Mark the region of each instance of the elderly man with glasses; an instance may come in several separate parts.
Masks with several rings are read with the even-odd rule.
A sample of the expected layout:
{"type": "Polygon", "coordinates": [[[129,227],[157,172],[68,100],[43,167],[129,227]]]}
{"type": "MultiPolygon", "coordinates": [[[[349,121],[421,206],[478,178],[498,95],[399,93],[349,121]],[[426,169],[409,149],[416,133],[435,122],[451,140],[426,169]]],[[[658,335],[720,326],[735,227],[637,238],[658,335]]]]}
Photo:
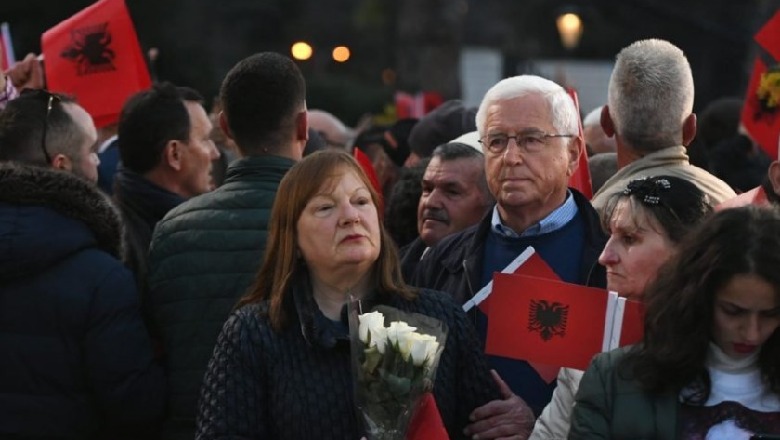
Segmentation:
{"type": "Polygon", "coordinates": [[[99,161],[96,152],[97,131],[91,117],[83,108],[70,98],[40,89],[25,89],[18,98],[8,101],[4,110],[0,114],[0,161],[9,161],[64,170],[93,183],[97,182],[97,168],[99,161]]]}
{"type": "MultiPolygon", "coordinates": [[[[497,203],[477,225],[448,237],[432,248],[421,260],[413,278],[413,284],[448,292],[460,303],[466,302],[492,279],[493,273],[501,270],[531,245],[564,282],[605,286],[605,272],[597,261],[606,241],[596,212],[584,196],[566,185],[574,172],[585,142],[578,134],[579,116],[572,100],[561,86],[540,77],[525,75],[505,79],[493,86],[485,95],[476,116],[476,122],[484,152],[488,186],[497,203]]],[[[492,402],[474,411],[467,434],[482,439],[505,437],[526,438],[532,429],[533,417],[528,406],[537,416],[550,400],[555,386],[556,371],[532,366],[526,362],[489,355],[489,361],[498,374],[496,378],[503,391],[504,399],[492,402]]],[[[484,344],[489,316],[475,308],[470,311],[484,344]]]]}

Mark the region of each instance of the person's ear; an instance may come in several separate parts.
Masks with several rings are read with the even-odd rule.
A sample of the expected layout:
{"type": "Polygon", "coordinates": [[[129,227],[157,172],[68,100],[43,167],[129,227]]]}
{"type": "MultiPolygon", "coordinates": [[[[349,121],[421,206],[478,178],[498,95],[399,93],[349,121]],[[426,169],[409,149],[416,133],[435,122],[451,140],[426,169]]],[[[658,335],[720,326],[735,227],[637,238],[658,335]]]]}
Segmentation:
{"type": "Polygon", "coordinates": [[[776,160],[771,163],[768,170],[768,177],[774,193],[780,197],[780,160],[776,160]]]}
{"type": "Polygon", "coordinates": [[[696,135],[697,125],[697,118],[695,113],[691,113],[683,122],[682,133],[683,136],[682,141],[682,146],[688,146],[694,139],[696,135]]]}
{"type": "Polygon", "coordinates": [[[600,121],[601,126],[603,130],[607,137],[614,137],[615,133],[614,123],[609,112],[609,108],[608,105],[604,105],[601,112],[600,121]]]}
{"type": "Polygon", "coordinates": [[[308,128],[307,113],[305,110],[298,113],[295,118],[296,134],[296,140],[307,141],[308,139],[308,128]]]}
{"type": "Polygon", "coordinates": [[[583,154],[583,150],[585,147],[585,142],[581,136],[576,136],[567,143],[567,147],[569,155],[569,161],[567,169],[567,175],[571,177],[578,168],[580,155],[583,154]]]}
{"type": "Polygon", "coordinates": [[[182,153],[183,143],[178,140],[169,140],[166,144],[163,151],[163,159],[166,165],[172,169],[177,171],[181,170],[182,166],[182,153]]]}
{"type": "Polygon", "coordinates": [[[235,142],[235,138],[229,126],[227,118],[224,111],[220,111],[218,117],[218,122],[221,129],[227,138],[235,142]]]}
{"type": "Polygon", "coordinates": [[[51,162],[51,168],[59,170],[68,171],[68,172],[72,171],[72,162],[69,157],[61,153],[57,153],[53,155],[51,162]]]}

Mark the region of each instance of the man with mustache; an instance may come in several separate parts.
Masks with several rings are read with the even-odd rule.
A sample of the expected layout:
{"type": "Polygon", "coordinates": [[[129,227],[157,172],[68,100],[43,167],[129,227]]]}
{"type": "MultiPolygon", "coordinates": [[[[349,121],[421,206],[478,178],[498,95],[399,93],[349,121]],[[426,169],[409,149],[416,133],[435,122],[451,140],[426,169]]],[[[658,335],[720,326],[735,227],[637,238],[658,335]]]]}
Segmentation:
{"type": "Polygon", "coordinates": [[[484,164],[484,155],[474,147],[464,143],[454,141],[438,146],[434,151],[421,181],[422,191],[418,205],[417,218],[417,229],[419,237],[401,250],[403,271],[408,280],[412,274],[417,263],[428,248],[436,244],[447,236],[460,231],[479,222],[494,201],[487,185],[484,164]]]}
{"type": "MultiPolygon", "coordinates": [[[[605,286],[606,282],[604,268],[596,261],[606,242],[596,211],[582,194],[567,185],[570,177],[575,171],[585,143],[578,133],[579,115],[571,98],[559,84],[533,75],[522,75],[501,80],[487,92],[476,115],[476,123],[485,158],[486,182],[497,203],[478,224],[445,238],[424,255],[417,267],[412,284],[451,293],[456,301],[464,303],[529,246],[533,246],[541,257],[564,282],[605,286]]],[[[534,367],[527,362],[488,355],[489,362],[498,374],[497,380],[504,399],[491,402],[473,412],[466,434],[474,438],[485,439],[508,437],[526,439],[532,427],[534,414],[538,414],[550,400],[556,384],[555,371],[534,367]]],[[[470,312],[484,344],[489,316],[475,308],[470,312]]]]}

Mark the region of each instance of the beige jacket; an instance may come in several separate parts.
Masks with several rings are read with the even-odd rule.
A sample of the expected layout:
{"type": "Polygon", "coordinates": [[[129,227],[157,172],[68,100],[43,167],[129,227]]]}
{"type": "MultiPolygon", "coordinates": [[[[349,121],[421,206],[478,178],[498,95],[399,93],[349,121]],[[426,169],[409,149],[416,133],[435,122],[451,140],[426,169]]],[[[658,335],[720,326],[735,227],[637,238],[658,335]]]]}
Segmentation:
{"type": "Polygon", "coordinates": [[[601,214],[607,202],[612,194],[623,191],[630,181],[638,178],[665,175],[687,179],[696,184],[710,199],[710,205],[714,207],[724,201],[736,196],[734,190],[726,183],[703,169],[690,164],[685,147],[677,146],[664,149],[648,154],[618,170],[616,174],[606,181],[599,191],[592,197],[592,205],[601,214]]]}
{"type": "Polygon", "coordinates": [[[557,378],[557,386],[553,393],[552,400],[544,409],[542,413],[536,422],[532,433],[528,440],[564,440],[567,438],[570,426],[570,420],[578,387],[584,371],[570,368],[561,368],[557,378]]]}

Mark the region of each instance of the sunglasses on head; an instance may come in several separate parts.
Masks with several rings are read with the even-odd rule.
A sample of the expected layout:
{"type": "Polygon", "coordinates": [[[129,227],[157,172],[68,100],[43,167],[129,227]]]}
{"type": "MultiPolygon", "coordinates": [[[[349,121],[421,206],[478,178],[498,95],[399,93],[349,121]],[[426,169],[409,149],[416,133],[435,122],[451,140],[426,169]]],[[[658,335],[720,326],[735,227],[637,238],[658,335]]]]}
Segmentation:
{"type": "Polygon", "coordinates": [[[43,121],[43,127],[41,139],[41,149],[45,157],[46,163],[51,164],[52,159],[47,150],[46,145],[46,141],[48,125],[48,119],[54,105],[61,102],[62,98],[58,95],[43,89],[23,89],[20,96],[32,97],[34,99],[39,99],[46,102],[46,112],[43,121]]]}

